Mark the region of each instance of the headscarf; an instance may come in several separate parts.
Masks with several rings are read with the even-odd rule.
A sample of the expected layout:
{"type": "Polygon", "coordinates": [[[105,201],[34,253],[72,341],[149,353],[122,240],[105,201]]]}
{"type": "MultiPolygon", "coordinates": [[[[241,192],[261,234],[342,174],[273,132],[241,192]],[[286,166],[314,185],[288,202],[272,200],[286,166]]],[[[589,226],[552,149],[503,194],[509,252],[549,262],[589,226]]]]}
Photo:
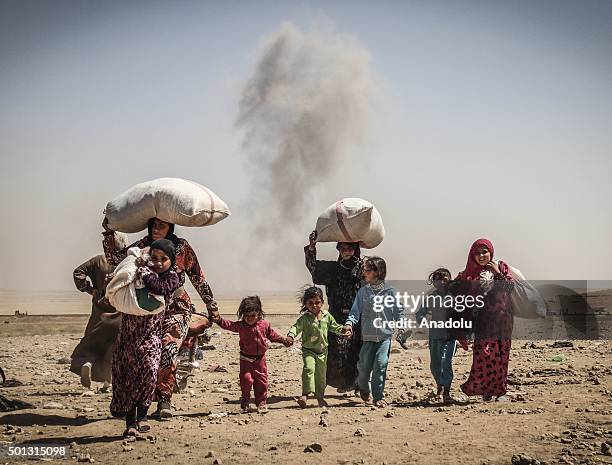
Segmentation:
{"type": "Polygon", "coordinates": [[[494,249],[493,245],[489,240],[484,238],[480,238],[475,241],[472,245],[469,252],[466,265],[464,270],[462,273],[461,278],[470,280],[475,279],[479,279],[480,273],[486,269],[485,266],[479,265],[475,258],[476,250],[480,247],[484,245],[489,251],[492,261],[494,254],[494,249]]]}
{"type": "Polygon", "coordinates": [[[150,246],[150,250],[157,249],[163,251],[170,259],[173,266],[175,263],[175,246],[170,240],[166,239],[160,239],[153,242],[150,246]]]}
{"type": "MultiPolygon", "coordinates": [[[[165,239],[169,240],[173,243],[176,248],[178,245],[179,238],[174,234],[174,229],[175,225],[172,223],[168,223],[169,225],[169,229],[167,234],[166,235],[165,239]]],[[[148,238],[152,238],[152,232],[153,222],[156,218],[150,218],[147,224],[148,234],[148,238]]]]}

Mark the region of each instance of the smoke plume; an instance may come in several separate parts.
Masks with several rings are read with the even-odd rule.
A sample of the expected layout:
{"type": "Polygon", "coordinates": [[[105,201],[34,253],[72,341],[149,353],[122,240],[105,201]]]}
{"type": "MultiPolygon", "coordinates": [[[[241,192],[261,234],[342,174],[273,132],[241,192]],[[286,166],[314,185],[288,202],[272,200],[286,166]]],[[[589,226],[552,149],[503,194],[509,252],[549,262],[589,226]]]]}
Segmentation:
{"type": "Polygon", "coordinates": [[[266,38],[258,56],[253,74],[244,87],[236,125],[244,132],[243,148],[248,155],[249,171],[253,177],[252,206],[265,214],[253,216],[257,237],[278,238],[280,232],[284,238],[298,231],[303,237],[316,220],[316,214],[324,209],[333,199],[324,205],[314,205],[312,201],[345,161],[353,173],[348,149],[360,141],[368,129],[372,100],[376,88],[368,51],[355,40],[330,30],[315,29],[305,33],[291,23],[285,23],[266,38]]]}

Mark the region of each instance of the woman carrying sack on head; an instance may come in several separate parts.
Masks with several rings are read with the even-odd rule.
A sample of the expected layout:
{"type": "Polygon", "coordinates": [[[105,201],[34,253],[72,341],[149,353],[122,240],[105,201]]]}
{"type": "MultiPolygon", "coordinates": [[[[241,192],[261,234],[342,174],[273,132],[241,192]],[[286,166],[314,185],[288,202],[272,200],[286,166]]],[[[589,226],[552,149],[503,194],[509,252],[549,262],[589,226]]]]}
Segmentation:
{"type": "Polygon", "coordinates": [[[172,416],[171,398],[176,378],[177,360],[179,349],[186,336],[191,317],[194,307],[184,286],[186,274],[206,306],[212,321],[212,317],[218,315],[218,308],[211,289],[205,278],[204,272],[199,263],[194,251],[185,239],[177,237],[174,233],[174,224],[165,222],[157,218],[151,218],[148,222],[148,235],[131,245],[123,249],[116,249],[114,238],[115,232],[108,227],[108,221],[106,217],[103,222],[104,232],[103,244],[106,257],[109,263],[116,266],[127,256],[127,250],[132,247],[144,248],[149,246],[158,239],[169,239],[175,246],[176,262],[175,266],[180,280],[179,287],[174,293],[172,301],[165,313],[162,325],[162,348],[161,359],[155,393],[158,402],[157,410],[151,417],[164,418],[172,416]]]}
{"type": "MultiPolygon", "coordinates": [[[[337,322],[344,322],[348,316],[356,295],[362,284],[363,270],[363,260],[361,259],[359,243],[338,242],[336,247],[339,253],[337,261],[324,261],[316,259],[316,246],[317,234],[314,230],[309,237],[309,245],[304,247],[305,259],[305,264],[312,276],[313,284],[325,286],[329,308],[329,312],[337,322]]],[[[351,392],[357,389],[357,364],[361,347],[360,325],[356,325],[353,329],[354,335],[352,339],[342,337],[332,332],[328,333],[327,385],[337,388],[339,392],[351,392]]]]}

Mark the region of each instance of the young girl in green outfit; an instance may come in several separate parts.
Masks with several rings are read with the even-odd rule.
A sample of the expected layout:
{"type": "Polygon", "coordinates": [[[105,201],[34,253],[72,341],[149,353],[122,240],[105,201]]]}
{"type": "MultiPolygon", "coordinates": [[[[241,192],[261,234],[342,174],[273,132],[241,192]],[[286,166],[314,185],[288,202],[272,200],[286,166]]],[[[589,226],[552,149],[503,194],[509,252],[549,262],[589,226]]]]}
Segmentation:
{"type": "Polygon", "coordinates": [[[302,314],[290,329],[287,337],[289,344],[293,343],[295,337],[301,333],[303,362],[302,381],[302,394],[297,400],[300,407],[305,408],[307,404],[307,396],[314,393],[320,407],[328,406],[323,398],[327,382],[326,377],[327,367],[328,331],[338,334],[344,334],[343,326],[337,323],[333,316],[323,309],[324,298],[321,289],[313,286],[306,289],[301,299],[302,307],[302,314]]]}

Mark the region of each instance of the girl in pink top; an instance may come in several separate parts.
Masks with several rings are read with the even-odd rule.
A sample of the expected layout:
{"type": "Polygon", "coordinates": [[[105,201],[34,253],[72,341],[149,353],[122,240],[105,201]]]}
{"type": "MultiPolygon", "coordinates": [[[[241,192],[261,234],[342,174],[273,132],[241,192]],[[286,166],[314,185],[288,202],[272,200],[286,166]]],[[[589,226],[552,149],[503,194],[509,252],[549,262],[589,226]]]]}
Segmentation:
{"type": "Polygon", "coordinates": [[[241,408],[244,413],[249,412],[250,392],[253,387],[258,412],[267,413],[267,401],[268,375],[265,354],[268,348],[268,340],[290,346],[289,341],[283,336],[274,331],[269,322],[265,320],[261,302],[258,296],[251,296],[243,299],[240,304],[237,314],[239,320],[234,322],[219,317],[213,320],[221,326],[221,328],[235,332],[239,334],[240,357],[240,384],[242,393],[241,402],[241,408]]]}

